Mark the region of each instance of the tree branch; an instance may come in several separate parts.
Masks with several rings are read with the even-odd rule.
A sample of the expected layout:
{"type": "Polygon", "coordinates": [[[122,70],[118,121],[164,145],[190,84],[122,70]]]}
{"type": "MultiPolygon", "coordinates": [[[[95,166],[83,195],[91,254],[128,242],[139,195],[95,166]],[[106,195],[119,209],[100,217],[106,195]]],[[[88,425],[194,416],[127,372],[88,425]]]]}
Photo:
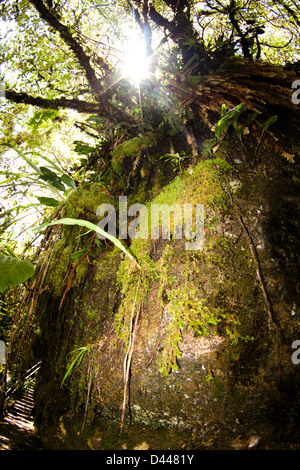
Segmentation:
{"type": "Polygon", "coordinates": [[[185,11],[182,7],[187,6],[186,2],[182,2],[172,1],[168,0],[167,4],[173,9],[174,15],[174,19],[170,21],[162,16],[152,5],[149,9],[149,17],[155,24],[170,32],[170,37],[179,47],[182,54],[183,64],[185,65],[191,62],[195,59],[197,60],[197,64],[196,71],[202,73],[206,72],[206,56],[203,43],[199,40],[198,33],[196,32],[190,19],[190,12],[188,7],[185,11]],[[190,41],[190,45],[188,44],[188,40],[190,41]]]}
{"type": "Polygon", "coordinates": [[[31,2],[39,13],[41,18],[45,21],[60,35],[64,42],[68,45],[75,55],[81,67],[84,69],[86,77],[90,85],[91,89],[95,94],[98,101],[104,104],[108,104],[106,96],[98,78],[97,77],[93,68],[90,63],[90,58],[84,51],[81,45],[72,35],[70,28],[61,23],[56,17],[45,5],[42,0],[29,0],[31,2]]]}
{"type": "Polygon", "coordinates": [[[236,31],[240,39],[240,41],[243,53],[245,58],[252,60],[252,56],[250,52],[247,40],[247,33],[243,33],[240,27],[235,15],[237,6],[236,8],[235,0],[231,0],[230,5],[228,8],[228,13],[230,21],[233,27],[236,31]]]}
{"type": "Polygon", "coordinates": [[[136,120],[126,113],[121,110],[113,108],[111,111],[98,102],[91,102],[74,99],[70,99],[63,97],[55,99],[47,99],[40,96],[35,97],[26,93],[22,92],[19,93],[12,90],[6,89],[5,92],[5,98],[15,103],[36,106],[46,109],[54,109],[56,110],[60,108],[71,109],[75,110],[80,113],[95,114],[102,116],[107,120],[119,122],[126,122],[129,124],[136,124],[136,120]]]}
{"type": "Polygon", "coordinates": [[[163,17],[160,13],[156,11],[156,9],[152,6],[150,6],[149,13],[149,15],[152,21],[157,25],[163,28],[168,30],[171,34],[176,34],[176,25],[163,17]]]}
{"type": "Polygon", "coordinates": [[[135,0],[136,1],[132,0],[132,8],[134,15],[134,17],[137,23],[140,28],[145,40],[146,46],[146,52],[148,57],[152,55],[153,53],[152,44],[151,46],[152,38],[152,33],[148,20],[148,11],[149,9],[147,0],[144,1],[142,7],[142,13],[144,21],[144,24],[142,21],[141,16],[139,11],[136,7],[135,9],[134,3],[141,3],[139,1],[135,0]]]}
{"type": "MultiPolygon", "coordinates": [[[[41,105],[37,104],[37,106],[46,106],[50,104],[50,107],[57,102],[59,102],[58,106],[75,109],[80,112],[96,112],[104,114],[120,122],[124,121],[132,123],[136,122],[122,110],[114,107],[108,99],[106,93],[106,88],[102,86],[93,68],[90,63],[91,58],[86,54],[82,46],[74,37],[70,28],[61,23],[57,18],[45,5],[42,0],[30,0],[39,13],[41,18],[49,24],[61,37],[67,46],[71,49],[85,73],[88,82],[92,92],[93,92],[98,103],[98,110],[96,110],[96,103],[81,102],[78,100],[69,100],[61,97],[59,100],[46,100],[42,98],[37,98],[41,105]]],[[[105,63],[105,69],[108,64],[105,63]]],[[[36,101],[36,98],[31,98],[36,101]]],[[[104,64],[104,59],[102,65],[104,64]]]]}
{"type": "Polygon", "coordinates": [[[47,99],[39,96],[35,97],[23,92],[21,94],[11,90],[7,89],[5,91],[5,98],[15,103],[19,103],[36,106],[47,109],[57,109],[62,108],[73,109],[81,113],[96,113],[101,114],[101,112],[106,114],[106,110],[102,108],[99,103],[83,101],[74,99],[68,99],[63,97],[56,99],[47,99]]]}

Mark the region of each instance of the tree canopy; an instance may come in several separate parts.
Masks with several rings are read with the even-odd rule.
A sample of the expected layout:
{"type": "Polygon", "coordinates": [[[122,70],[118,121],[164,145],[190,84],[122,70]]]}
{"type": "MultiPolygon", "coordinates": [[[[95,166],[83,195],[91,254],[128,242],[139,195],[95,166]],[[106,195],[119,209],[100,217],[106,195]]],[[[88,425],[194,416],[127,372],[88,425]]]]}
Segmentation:
{"type": "Polygon", "coordinates": [[[16,103],[24,103],[51,109],[68,108],[75,109],[79,112],[96,113],[112,120],[134,122],[130,115],[132,103],[122,76],[122,67],[126,59],[126,54],[143,36],[145,43],[145,53],[153,59],[152,70],[156,66],[157,79],[164,82],[176,78],[177,73],[206,73],[219,67],[227,57],[237,55],[254,61],[265,60],[277,64],[293,63],[299,61],[299,33],[300,11],[298,2],[290,0],[230,0],[225,1],[211,0],[201,2],[189,1],[106,1],[59,1],[26,0],[2,2],[1,9],[3,38],[1,48],[2,73],[6,89],[6,98],[16,103]]]}
{"type": "MultiPolygon", "coordinates": [[[[2,166],[1,189],[10,196],[2,204],[2,216],[8,225],[11,216],[35,204],[38,195],[40,204],[54,205],[63,199],[64,191],[72,189],[72,183],[64,185],[61,178],[90,179],[89,173],[74,172],[79,159],[101,160],[100,170],[101,178],[107,178],[106,165],[116,147],[128,139],[160,130],[166,125],[169,134],[184,130],[187,140],[194,145],[197,138],[185,124],[197,113],[208,126],[212,127],[211,112],[219,113],[223,104],[237,106],[243,93],[258,106],[255,86],[252,91],[248,81],[257,75],[256,69],[247,69],[248,76],[238,94],[233,86],[220,77],[223,84],[220,88],[213,78],[215,73],[224,78],[230,73],[232,79],[240,73],[239,64],[222,70],[228,60],[245,59],[249,64],[264,63],[278,65],[290,70],[299,68],[300,23],[300,8],[296,0],[207,0],[199,2],[188,0],[149,1],[109,0],[10,0],[0,3],[2,36],[0,48],[2,91],[1,122],[2,166]],[[33,204],[28,185],[36,196],[33,204]],[[194,95],[185,93],[186,88],[194,90],[194,95]],[[201,82],[201,91],[192,89],[201,82]],[[35,194],[34,187],[46,194],[35,194]],[[18,158],[12,165],[11,154],[18,158]],[[14,197],[13,207],[7,202],[14,197]],[[196,93],[198,102],[193,103],[196,93]]],[[[282,94],[277,77],[263,94],[272,96],[275,104],[282,94]]],[[[272,70],[264,75],[272,77],[272,70]]],[[[265,87],[261,81],[260,91],[265,87]]]]}

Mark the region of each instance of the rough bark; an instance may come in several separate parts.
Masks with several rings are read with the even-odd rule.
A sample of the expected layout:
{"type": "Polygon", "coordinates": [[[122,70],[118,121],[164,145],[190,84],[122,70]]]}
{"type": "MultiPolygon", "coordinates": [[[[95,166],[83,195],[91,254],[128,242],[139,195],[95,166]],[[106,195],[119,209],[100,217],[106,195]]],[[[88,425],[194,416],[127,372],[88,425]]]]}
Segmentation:
{"type": "Polygon", "coordinates": [[[63,98],[53,99],[47,99],[40,96],[35,97],[23,92],[24,93],[19,93],[12,90],[7,89],[5,92],[5,96],[7,99],[16,103],[21,103],[23,104],[37,106],[42,108],[59,109],[60,107],[63,108],[73,109],[81,113],[100,113],[106,111],[98,104],[100,103],[82,101],[80,100],[63,98]]]}

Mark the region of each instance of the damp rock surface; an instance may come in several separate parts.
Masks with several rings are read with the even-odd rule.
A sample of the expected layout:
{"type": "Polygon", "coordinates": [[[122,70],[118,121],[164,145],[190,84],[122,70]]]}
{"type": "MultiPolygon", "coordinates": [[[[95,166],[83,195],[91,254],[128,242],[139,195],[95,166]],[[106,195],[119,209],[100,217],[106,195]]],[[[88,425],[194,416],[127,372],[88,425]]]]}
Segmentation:
{"type": "Polygon", "coordinates": [[[205,202],[205,242],[202,250],[190,253],[185,250],[182,240],[136,240],[131,245],[131,251],[142,266],[142,272],[116,250],[96,252],[96,262],[85,269],[66,295],[62,309],[57,309],[61,297],[55,297],[56,290],[45,293],[39,307],[41,318],[41,337],[36,349],[44,360],[36,390],[36,425],[46,447],[76,449],[277,449],[298,448],[297,431],[299,376],[297,366],[291,362],[291,345],[299,330],[299,274],[297,270],[299,238],[298,195],[295,184],[300,166],[272,160],[272,164],[251,170],[245,164],[235,172],[234,189],[228,184],[227,166],[201,163],[192,173],[165,187],[158,201],[183,200],[184,191],[205,202]],[[67,354],[87,344],[90,349],[62,386],[61,382],[68,365],[67,354]],[[126,379],[124,371],[130,356],[130,373],[126,379]],[[124,422],[121,436],[120,427],[122,412],[124,422]]]}

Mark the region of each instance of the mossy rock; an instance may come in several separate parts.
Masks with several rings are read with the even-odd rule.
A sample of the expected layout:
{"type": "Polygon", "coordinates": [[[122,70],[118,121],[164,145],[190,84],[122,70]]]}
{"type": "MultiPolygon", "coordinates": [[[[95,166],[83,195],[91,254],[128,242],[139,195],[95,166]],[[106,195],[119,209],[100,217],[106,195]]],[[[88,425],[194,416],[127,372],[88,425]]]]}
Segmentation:
{"type": "MultiPolygon", "coordinates": [[[[89,260],[83,256],[88,248],[91,238],[93,234],[83,227],[64,225],[61,227],[60,238],[56,243],[53,251],[47,277],[47,282],[56,295],[61,295],[67,284],[68,280],[72,276],[72,287],[78,286],[86,274],[89,267],[89,260]],[[71,275],[71,270],[76,266],[75,275],[71,275]]],[[[97,224],[99,220],[96,214],[98,206],[105,203],[114,203],[104,190],[101,184],[95,183],[80,186],[69,194],[68,198],[62,211],[62,218],[83,219],[91,222],[97,224]]],[[[93,241],[94,250],[101,250],[101,246],[97,238],[93,241]]]]}
{"type": "MultiPolygon", "coordinates": [[[[153,204],[205,204],[205,237],[203,249],[188,253],[183,240],[175,238],[172,231],[166,239],[135,239],[127,241],[130,250],[141,266],[141,270],[115,250],[109,255],[110,246],[100,252],[95,265],[86,264],[78,279],[74,279],[74,291],[60,313],[49,311],[49,315],[58,316],[63,325],[56,337],[52,332],[51,343],[56,352],[55,376],[62,378],[67,367],[66,354],[75,348],[93,343],[93,354],[85,357],[63,388],[66,398],[58,418],[49,432],[60,432],[60,445],[71,445],[73,432],[78,432],[88,402],[88,412],[85,430],[76,442],[77,448],[106,448],[118,445],[102,424],[119,429],[124,392],[124,365],[133,336],[132,329],[139,313],[138,329],[135,336],[130,375],[130,408],[126,406],[124,440],[121,444],[130,448],[130,430],[144,429],[152,439],[153,448],[160,448],[159,435],[174,432],[174,439],[170,445],[189,446],[199,449],[232,449],[242,445],[247,449],[253,434],[261,436],[262,448],[280,447],[277,418],[282,405],[289,411],[289,422],[296,426],[297,393],[300,387],[295,368],[291,363],[289,345],[282,345],[266,314],[266,306],[257,278],[256,268],[247,239],[242,231],[237,212],[230,195],[236,200],[259,254],[268,289],[281,324],[290,324],[285,333],[291,340],[297,331],[297,315],[291,316],[291,305],[283,298],[284,286],[283,274],[277,273],[270,252],[261,242],[268,229],[261,208],[269,202],[263,200],[262,177],[254,172],[245,179],[222,158],[215,158],[198,164],[169,183],[145,204],[149,215],[153,204]],[[66,435],[61,435],[62,423],[66,423],[72,413],[76,413],[66,435]],[[71,330],[65,319],[75,314],[71,330]],[[188,443],[180,441],[180,435],[189,435],[188,443]],[[95,429],[101,429],[101,440],[95,429]]],[[[65,243],[68,235],[66,230],[58,248],[63,254],[58,283],[71,250],[65,243]]],[[[93,213],[100,187],[82,204],[77,205],[81,214],[87,209],[93,213]]],[[[53,379],[47,368],[54,369],[50,353],[42,372],[45,381],[53,379]]],[[[76,233],[70,233],[70,246],[75,248],[76,233]]],[[[279,426],[291,437],[283,419],[279,426]]],[[[67,206],[70,215],[76,202],[67,206]]],[[[41,400],[41,410],[48,407],[41,400]]],[[[135,202],[133,193],[129,203],[135,202]]]]}
{"type": "Polygon", "coordinates": [[[94,222],[96,219],[96,211],[98,206],[104,203],[113,203],[112,199],[107,194],[104,187],[98,183],[92,183],[88,184],[82,185],[75,190],[70,193],[67,200],[63,210],[62,217],[77,218],[83,218],[83,215],[85,215],[87,220],[94,222]]]}

